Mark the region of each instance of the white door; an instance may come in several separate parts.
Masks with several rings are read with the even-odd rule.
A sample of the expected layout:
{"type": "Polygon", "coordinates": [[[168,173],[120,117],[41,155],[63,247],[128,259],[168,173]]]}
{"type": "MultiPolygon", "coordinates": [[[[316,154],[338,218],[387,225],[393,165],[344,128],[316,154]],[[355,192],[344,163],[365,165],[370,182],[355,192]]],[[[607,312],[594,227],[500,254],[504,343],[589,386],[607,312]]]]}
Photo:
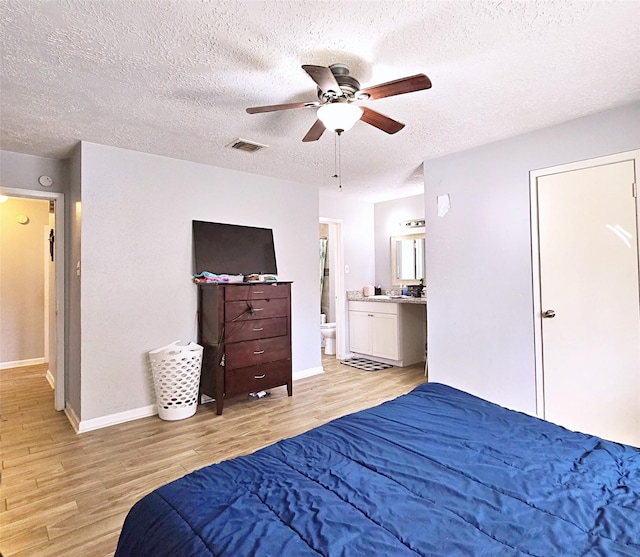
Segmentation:
{"type": "Polygon", "coordinates": [[[634,159],[537,176],[537,219],[539,270],[539,324],[541,332],[542,394],[544,401],[543,418],[569,428],[619,442],[640,446],[640,320],[637,219],[634,163],[634,159]]]}

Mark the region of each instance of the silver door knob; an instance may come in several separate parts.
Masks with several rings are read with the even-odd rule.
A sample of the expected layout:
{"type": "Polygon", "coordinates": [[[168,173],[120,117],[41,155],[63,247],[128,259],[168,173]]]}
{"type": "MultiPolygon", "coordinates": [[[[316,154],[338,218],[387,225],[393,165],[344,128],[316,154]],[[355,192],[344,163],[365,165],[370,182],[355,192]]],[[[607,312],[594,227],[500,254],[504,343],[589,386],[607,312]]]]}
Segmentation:
{"type": "Polygon", "coordinates": [[[556,315],[554,310],[549,309],[542,313],[542,317],[545,318],[554,318],[555,316],[556,315]]]}

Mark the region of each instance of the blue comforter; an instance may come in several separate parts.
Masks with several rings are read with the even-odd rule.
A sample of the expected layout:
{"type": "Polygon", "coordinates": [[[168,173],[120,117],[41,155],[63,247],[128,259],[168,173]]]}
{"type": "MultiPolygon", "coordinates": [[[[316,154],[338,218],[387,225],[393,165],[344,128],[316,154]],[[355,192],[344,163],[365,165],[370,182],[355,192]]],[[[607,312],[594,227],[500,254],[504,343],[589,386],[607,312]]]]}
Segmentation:
{"type": "Polygon", "coordinates": [[[336,420],[296,437],[282,441],[249,455],[204,468],[162,487],[140,500],[127,515],[115,557],[242,556],[392,556],[597,556],[640,556],[640,450],[567,430],[544,421],[506,409],[444,385],[428,383],[390,402],[336,420]]]}

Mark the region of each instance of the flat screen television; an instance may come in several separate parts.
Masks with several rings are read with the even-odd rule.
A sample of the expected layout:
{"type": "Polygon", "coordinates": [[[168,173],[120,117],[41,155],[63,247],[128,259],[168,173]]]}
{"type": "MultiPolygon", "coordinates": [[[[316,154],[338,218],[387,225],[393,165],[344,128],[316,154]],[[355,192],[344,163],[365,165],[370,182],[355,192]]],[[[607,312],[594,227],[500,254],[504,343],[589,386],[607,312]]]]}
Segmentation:
{"type": "Polygon", "coordinates": [[[272,229],[201,221],[192,221],[196,274],[206,271],[217,274],[241,275],[258,274],[277,274],[276,260],[272,229]]]}

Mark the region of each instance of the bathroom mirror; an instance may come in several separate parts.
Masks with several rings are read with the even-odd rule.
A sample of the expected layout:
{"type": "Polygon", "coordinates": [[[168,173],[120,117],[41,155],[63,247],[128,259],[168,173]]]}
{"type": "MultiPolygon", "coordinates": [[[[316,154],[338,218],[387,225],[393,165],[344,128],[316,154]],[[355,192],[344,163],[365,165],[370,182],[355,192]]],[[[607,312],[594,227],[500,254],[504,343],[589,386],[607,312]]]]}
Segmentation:
{"type": "Polygon", "coordinates": [[[392,285],[403,285],[419,284],[420,279],[424,278],[424,274],[425,234],[412,234],[414,235],[397,236],[391,237],[391,267],[392,285]]]}

